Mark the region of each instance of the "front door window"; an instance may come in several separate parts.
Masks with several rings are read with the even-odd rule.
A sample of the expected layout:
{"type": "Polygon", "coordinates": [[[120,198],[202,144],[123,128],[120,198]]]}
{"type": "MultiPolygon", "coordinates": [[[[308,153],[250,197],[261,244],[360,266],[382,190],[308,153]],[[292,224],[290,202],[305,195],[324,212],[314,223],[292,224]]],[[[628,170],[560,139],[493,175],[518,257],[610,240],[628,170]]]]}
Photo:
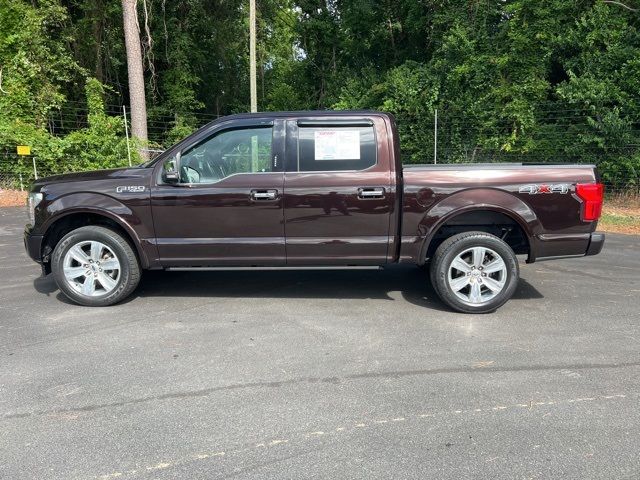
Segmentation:
{"type": "Polygon", "coordinates": [[[183,152],[180,162],[180,182],[191,184],[211,184],[233,175],[251,173],[272,172],[272,128],[266,128],[254,128],[223,131],[183,152]]]}

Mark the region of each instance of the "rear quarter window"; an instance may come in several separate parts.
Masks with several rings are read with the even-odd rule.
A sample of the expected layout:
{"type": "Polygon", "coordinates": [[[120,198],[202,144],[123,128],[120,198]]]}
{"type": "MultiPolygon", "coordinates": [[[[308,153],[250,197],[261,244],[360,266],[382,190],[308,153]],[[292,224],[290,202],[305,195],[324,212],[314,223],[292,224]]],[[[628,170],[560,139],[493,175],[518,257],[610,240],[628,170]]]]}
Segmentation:
{"type": "Polygon", "coordinates": [[[324,126],[322,127],[300,127],[298,134],[298,171],[303,172],[336,171],[343,171],[364,170],[375,165],[377,161],[376,155],[377,151],[373,126],[324,126]]]}

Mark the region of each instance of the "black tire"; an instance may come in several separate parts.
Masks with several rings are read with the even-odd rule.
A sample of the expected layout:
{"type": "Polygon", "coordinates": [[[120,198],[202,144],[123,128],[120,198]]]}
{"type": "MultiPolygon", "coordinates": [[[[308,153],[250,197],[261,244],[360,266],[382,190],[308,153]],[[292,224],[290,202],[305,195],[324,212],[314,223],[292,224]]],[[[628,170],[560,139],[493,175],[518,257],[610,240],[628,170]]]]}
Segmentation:
{"type": "MultiPolygon", "coordinates": [[[[465,313],[487,313],[495,311],[512,297],[517,287],[519,279],[519,265],[516,255],[507,243],[493,235],[477,231],[471,231],[458,234],[446,239],[437,249],[431,261],[430,276],[433,287],[442,301],[454,310],[465,313]],[[505,264],[506,276],[502,290],[489,300],[474,304],[469,301],[465,301],[456,294],[449,283],[449,271],[453,261],[460,255],[474,247],[483,247],[491,250],[500,256],[505,264]]],[[[487,287],[485,278],[485,286],[479,288],[484,288],[485,292],[492,293],[487,287]]],[[[474,272],[466,275],[476,275],[474,272]]],[[[479,278],[481,285],[483,278],[479,278]]],[[[474,276],[474,281],[479,281],[474,276]]],[[[470,267],[476,271],[476,267],[470,267]]]]}
{"type": "Polygon", "coordinates": [[[60,289],[69,299],[78,304],[86,306],[107,306],[115,304],[123,300],[131,294],[138,285],[141,275],[141,270],[136,253],[128,241],[119,233],[109,228],[96,226],[85,226],[72,231],[63,237],[54,249],[51,264],[54,280],[60,289]],[[64,269],[64,259],[67,253],[72,247],[81,243],[90,241],[99,242],[108,247],[116,256],[119,263],[119,274],[112,290],[102,295],[88,296],[78,292],[70,285],[65,276],[64,269]]]}

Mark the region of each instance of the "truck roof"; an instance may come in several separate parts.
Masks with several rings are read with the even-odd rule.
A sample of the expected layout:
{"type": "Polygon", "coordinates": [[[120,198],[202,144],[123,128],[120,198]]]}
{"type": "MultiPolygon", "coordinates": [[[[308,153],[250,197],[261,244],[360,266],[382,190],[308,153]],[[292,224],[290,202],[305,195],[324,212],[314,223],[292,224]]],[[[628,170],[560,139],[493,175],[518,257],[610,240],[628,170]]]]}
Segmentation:
{"type": "Polygon", "coordinates": [[[223,116],[217,119],[241,119],[257,117],[272,117],[276,118],[297,117],[311,116],[315,117],[326,116],[330,117],[343,116],[364,116],[379,115],[393,117],[393,115],[385,112],[370,110],[304,110],[300,111],[286,111],[270,112],[240,113],[223,116]]]}

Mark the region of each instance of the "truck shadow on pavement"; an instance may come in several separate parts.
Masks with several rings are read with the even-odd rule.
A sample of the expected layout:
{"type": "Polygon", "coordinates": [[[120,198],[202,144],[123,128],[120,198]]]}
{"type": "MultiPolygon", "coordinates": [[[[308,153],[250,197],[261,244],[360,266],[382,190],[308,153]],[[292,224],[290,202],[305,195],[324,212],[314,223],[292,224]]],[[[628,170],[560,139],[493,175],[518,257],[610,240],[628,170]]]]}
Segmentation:
{"type": "MultiPolygon", "coordinates": [[[[199,271],[183,272],[145,271],[137,290],[120,305],[142,298],[155,297],[250,298],[359,299],[398,300],[398,296],[414,305],[440,311],[451,311],[439,299],[429,281],[427,271],[413,266],[393,266],[382,270],[341,270],[251,271],[199,271]]],[[[57,292],[56,297],[66,303],[71,303],[57,288],[52,275],[35,279],[34,286],[39,293],[50,295],[57,292]]],[[[544,296],[522,277],[512,300],[540,299],[544,296]]]]}

